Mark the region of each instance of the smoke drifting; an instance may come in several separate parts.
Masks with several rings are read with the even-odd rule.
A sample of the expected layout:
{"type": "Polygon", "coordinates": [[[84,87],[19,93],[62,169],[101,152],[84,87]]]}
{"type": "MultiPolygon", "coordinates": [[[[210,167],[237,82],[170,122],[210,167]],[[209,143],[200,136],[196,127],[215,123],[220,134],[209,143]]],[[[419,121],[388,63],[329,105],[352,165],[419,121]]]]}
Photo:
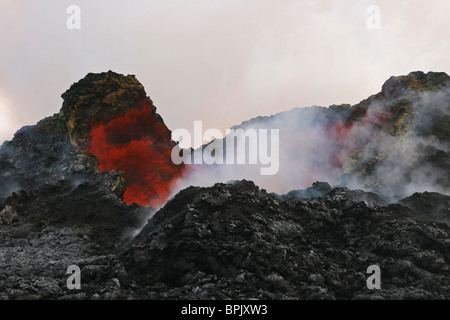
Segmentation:
{"type": "MultiPolygon", "coordinates": [[[[261,165],[244,164],[200,166],[192,165],[187,179],[180,179],[178,190],[190,185],[209,186],[217,182],[224,182],[245,179],[253,181],[259,186],[273,192],[286,193],[294,189],[305,188],[317,180],[330,182],[334,184],[338,183],[342,172],[341,168],[343,163],[354,148],[353,133],[345,127],[345,116],[349,110],[344,107],[335,109],[329,108],[312,107],[312,108],[295,109],[269,117],[260,117],[244,123],[234,129],[240,128],[246,130],[250,128],[255,129],[279,129],[280,137],[278,142],[279,154],[279,170],[276,175],[264,176],[260,174],[261,165]]],[[[246,157],[247,163],[254,149],[249,147],[249,141],[247,141],[246,157]]],[[[202,149],[196,149],[197,154],[202,149]]],[[[258,157],[257,153],[252,155],[258,157]]],[[[227,136],[224,143],[226,145],[227,136]]]]}
{"type": "MultiPolygon", "coordinates": [[[[279,129],[280,135],[279,143],[280,167],[278,174],[271,176],[263,176],[259,174],[260,165],[230,165],[192,166],[187,178],[179,181],[175,191],[190,185],[209,186],[217,182],[245,179],[251,180],[261,187],[273,192],[286,193],[292,190],[308,188],[314,181],[324,181],[336,186],[345,186],[378,192],[391,202],[420,191],[434,191],[449,194],[448,181],[450,162],[448,136],[450,129],[448,123],[450,112],[450,79],[446,74],[416,72],[404,77],[393,77],[384,84],[382,92],[367,99],[354,106],[346,105],[324,107],[297,108],[268,117],[259,117],[243,123],[235,128],[279,129]]],[[[247,147],[247,159],[252,149],[247,147]]]]}
{"type": "Polygon", "coordinates": [[[130,1],[114,0],[40,1],[18,0],[1,0],[0,11],[2,49],[0,53],[2,68],[0,75],[0,91],[9,98],[5,107],[11,115],[1,115],[0,142],[11,137],[21,126],[33,124],[48,115],[58,112],[61,103],[60,94],[76,79],[80,79],[89,72],[100,72],[111,69],[124,74],[135,74],[151,93],[168,127],[172,129],[184,127],[196,120],[202,120],[205,126],[224,130],[247,119],[262,115],[271,115],[295,106],[327,105],[344,102],[354,104],[376,91],[379,85],[391,75],[407,73],[412,70],[435,70],[450,71],[449,18],[450,2],[439,0],[415,0],[401,1],[379,0],[330,0],[310,1],[288,0],[202,0],[192,1],[178,0],[130,1]],[[66,8],[74,3],[81,8],[81,30],[68,30],[66,26],[66,8]],[[377,5],[381,8],[382,30],[368,30],[366,21],[369,16],[366,11],[369,5],[377,5]]]}

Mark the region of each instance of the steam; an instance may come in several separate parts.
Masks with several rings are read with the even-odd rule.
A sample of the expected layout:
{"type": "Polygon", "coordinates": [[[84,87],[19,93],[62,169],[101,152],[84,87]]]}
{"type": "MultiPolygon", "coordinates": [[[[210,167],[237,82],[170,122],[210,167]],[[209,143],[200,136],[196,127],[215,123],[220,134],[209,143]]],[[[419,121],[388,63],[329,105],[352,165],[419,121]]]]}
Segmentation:
{"type": "MultiPolygon", "coordinates": [[[[340,169],[334,164],[333,156],[339,153],[339,146],[331,137],[331,133],[328,124],[334,121],[339,124],[343,120],[339,114],[332,113],[329,109],[316,107],[304,109],[297,108],[287,112],[283,112],[271,117],[261,117],[242,124],[238,127],[244,129],[279,129],[279,139],[277,147],[279,151],[279,170],[277,174],[266,176],[260,174],[261,165],[244,164],[201,166],[191,166],[188,177],[179,181],[176,189],[181,189],[190,185],[209,186],[217,182],[227,182],[231,180],[237,180],[246,179],[251,180],[261,187],[274,192],[285,193],[291,190],[310,186],[316,180],[337,182],[341,173],[340,169]]],[[[254,148],[247,148],[247,159],[251,158],[250,153],[254,148]]],[[[230,137],[226,136],[225,141],[230,137]]]]}
{"type": "MultiPolygon", "coordinates": [[[[173,194],[190,185],[203,186],[210,186],[218,182],[246,179],[251,180],[268,191],[284,194],[292,190],[308,188],[314,181],[323,181],[335,186],[342,185],[352,188],[378,192],[387,199],[393,202],[417,192],[431,191],[449,194],[448,182],[441,177],[446,176],[444,163],[441,167],[434,162],[430,162],[428,158],[440,155],[449,158],[447,153],[450,149],[448,141],[433,134],[439,119],[450,114],[450,85],[437,91],[420,92],[407,89],[400,92],[394,97],[387,96],[384,100],[374,96],[353,107],[346,105],[341,106],[297,108],[268,117],[261,117],[242,123],[238,128],[271,129],[279,129],[280,136],[279,145],[280,168],[278,174],[271,176],[262,176],[259,171],[261,165],[191,165],[188,176],[175,182],[172,190],[173,194]],[[412,112],[399,121],[394,115],[402,106],[411,107],[412,112]],[[359,108],[366,107],[368,111],[358,117],[359,108]]],[[[248,154],[254,148],[247,148],[248,154]]],[[[194,152],[202,152],[201,148],[194,152]]]]}
{"type": "Polygon", "coordinates": [[[11,133],[16,124],[16,120],[9,107],[8,106],[8,102],[2,93],[1,91],[0,93],[0,115],[1,113],[0,122],[0,142],[4,141],[3,140],[11,138],[11,133]]]}

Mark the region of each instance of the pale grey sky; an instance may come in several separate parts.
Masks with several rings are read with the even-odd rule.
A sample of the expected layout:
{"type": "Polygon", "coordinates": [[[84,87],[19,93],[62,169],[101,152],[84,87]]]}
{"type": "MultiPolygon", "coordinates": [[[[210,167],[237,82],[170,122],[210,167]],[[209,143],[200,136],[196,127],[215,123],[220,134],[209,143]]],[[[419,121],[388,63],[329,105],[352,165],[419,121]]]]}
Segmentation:
{"type": "Polygon", "coordinates": [[[450,1],[440,0],[300,0],[40,0],[0,0],[0,142],[11,138],[14,132],[24,125],[34,124],[39,120],[59,111],[62,101],[60,95],[72,84],[91,72],[114,71],[126,74],[135,74],[143,84],[170,129],[184,128],[193,129],[193,120],[202,120],[205,128],[217,128],[223,131],[231,126],[259,115],[269,115],[296,107],[345,103],[353,104],[379,91],[383,82],[393,75],[400,75],[419,70],[450,72],[450,18],[450,1]],[[81,8],[81,30],[67,30],[67,7],[73,4],[81,8]],[[366,22],[370,15],[366,11],[371,4],[381,8],[381,30],[368,30],[366,22]]]}

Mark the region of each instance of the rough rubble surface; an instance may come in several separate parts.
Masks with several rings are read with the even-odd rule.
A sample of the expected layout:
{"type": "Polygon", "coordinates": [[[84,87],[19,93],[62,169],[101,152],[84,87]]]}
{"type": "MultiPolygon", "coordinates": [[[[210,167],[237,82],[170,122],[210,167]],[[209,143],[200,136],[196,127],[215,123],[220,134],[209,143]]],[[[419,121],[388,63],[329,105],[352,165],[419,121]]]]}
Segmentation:
{"type": "MultiPolygon", "coordinates": [[[[250,181],[235,181],[206,188],[190,187],[181,191],[157,212],[151,208],[122,202],[126,184],[120,172],[99,172],[95,157],[83,149],[89,130],[90,116],[104,122],[143,101],[151,103],[142,86],[133,76],[123,76],[110,72],[101,74],[91,74],[73,86],[63,96],[65,101],[61,112],[17,132],[13,140],[5,142],[0,148],[0,299],[450,299],[450,197],[436,192],[415,193],[394,204],[378,193],[331,186],[325,182],[317,182],[305,190],[296,190],[284,195],[270,194],[250,181]],[[366,285],[368,266],[378,264],[381,269],[381,290],[369,290],[366,285]],[[81,290],[69,290],[66,285],[69,275],[65,273],[71,264],[81,268],[81,290]]],[[[394,99],[402,96],[402,86],[431,91],[449,81],[448,76],[441,74],[427,75],[416,73],[406,77],[391,78],[383,88],[383,96],[394,99]]],[[[447,151],[432,150],[427,159],[447,172],[447,151]]],[[[432,132],[442,143],[446,142],[448,123],[442,124],[432,132]]],[[[330,110],[356,115],[349,106],[330,110]]],[[[398,117],[407,115],[406,106],[402,113],[398,117]]],[[[353,168],[361,167],[357,160],[353,168]]],[[[440,182],[445,185],[447,177],[440,182]]]]}
{"type": "MultiPolygon", "coordinates": [[[[359,199],[364,191],[356,193],[345,188],[335,188],[320,198],[281,200],[259,188],[249,181],[244,180],[228,184],[218,184],[209,188],[190,187],[182,191],[153,216],[135,238],[112,249],[105,249],[89,236],[89,229],[79,223],[70,227],[47,227],[37,233],[30,224],[16,222],[0,228],[0,298],[6,299],[282,299],[450,299],[450,226],[434,217],[428,217],[400,204],[385,206],[359,199]],[[76,291],[66,288],[66,268],[71,264],[79,265],[82,273],[82,290],[76,291]],[[382,289],[371,291],[366,288],[367,267],[378,263],[382,273],[382,289]]],[[[430,212],[437,208],[429,207],[430,212]]]]}
{"type": "Polygon", "coordinates": [[[394,205],[383,207],[354,197],[354,192],[344,188],[334,189],[321,198],[281,201],[261,190],[250,181],[243,181],[233,184],[217,184],[211,188],[189,188],[181,192],[151,219],[148,224],[125,250],[123,257],[126,268],[142,283],[161,283],[171,289],[166,294],[171,298],[207,298],[226,299],[230,298],[287,299],[448,299],[450,295],[450,249],[449,226],[442,222],[424,219],[405,207],[394,205]],[[382,290],[369,291],[366,286],[366,268],[377,263],[382,269],[382,290]]]}

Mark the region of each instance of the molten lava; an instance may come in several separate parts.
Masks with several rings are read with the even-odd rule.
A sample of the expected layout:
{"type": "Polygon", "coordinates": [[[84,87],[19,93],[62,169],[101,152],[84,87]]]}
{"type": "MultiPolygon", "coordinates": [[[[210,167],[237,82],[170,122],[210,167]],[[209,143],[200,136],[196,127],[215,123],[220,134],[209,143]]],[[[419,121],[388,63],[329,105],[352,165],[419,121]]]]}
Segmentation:
{"type": "Polygon", "coordinates": [[[348,159],[349,155],[361,148],[370,141],[377,140],[381,142],[383,139],[383,135],[392,117],[392,110],[387,111],[375,109],[373,110],[368,110],[364,108],[356,108],[351,114],[349,118],[344,121],[337,120],[331,122],[327,128],[327,132],[329,137],[335,146],[333,157],[331,159],[331,164],[336,167],[341,168],[348,159]],[[368,131],[372,134],[367,134],[368,131]]]}
{"type": "Polygon", "coordinates": [[[183,165],[176,166],[171,160],[171,151],[174,145],[171,139],[171,132],[152,112],[152,106],[146,102],[141,109],[131,109],[124,115],[113,119],[106,123],[91,123],[92,129],[90,133],[90,140],[86,145],[87,150],[98,158],[100,172],[111,171],[122,171],[127,187],[124,197],[124,202],[130,204],[135,202],[141,205],[148,205],[155,207],[162,205],[169,198],[171,184],[182,175],[185,169],[183,165]]]}

